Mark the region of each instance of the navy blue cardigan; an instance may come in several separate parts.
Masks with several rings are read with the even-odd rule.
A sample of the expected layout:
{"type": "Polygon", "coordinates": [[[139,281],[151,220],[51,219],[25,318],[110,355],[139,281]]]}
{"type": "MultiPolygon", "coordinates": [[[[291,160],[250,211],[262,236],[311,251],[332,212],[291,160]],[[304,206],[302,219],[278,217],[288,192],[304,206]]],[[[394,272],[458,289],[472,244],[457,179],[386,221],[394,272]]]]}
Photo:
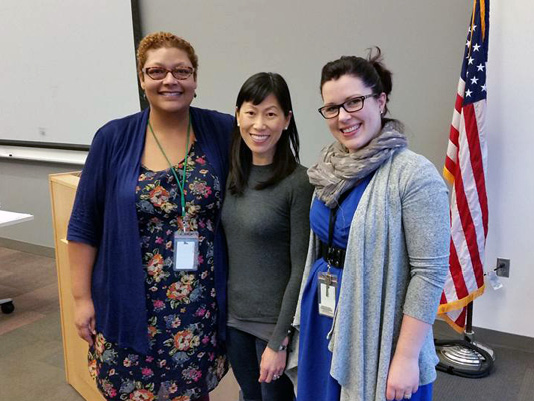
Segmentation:
{"type": "MultiPolygon", "coordinates": [[[[144,279],[137,215],[135,204],[138,179],[145,138],[149,109],[108,123],[98,130],[93,140],[80,180],[68,229],[67,239],[91,245],[98,249],[92,276],[92,294],[95,310],[97,331],[103,333],[106,339],[117,343],[122,347],[129,347],[145,355],[148,350],[147,321],[144,279]]],[[[233,116],[214,111],[191,108],[192,123],[197,142],[202,148],[220,180],[222,190],[226,189],[226,182],[233,116]]],[[[218,219],[215,236],[215,285],[219,311],[218,321],[220,336],[224,339],[226,320],[226,290],[227,268],[224,235],[218,219]]]]}

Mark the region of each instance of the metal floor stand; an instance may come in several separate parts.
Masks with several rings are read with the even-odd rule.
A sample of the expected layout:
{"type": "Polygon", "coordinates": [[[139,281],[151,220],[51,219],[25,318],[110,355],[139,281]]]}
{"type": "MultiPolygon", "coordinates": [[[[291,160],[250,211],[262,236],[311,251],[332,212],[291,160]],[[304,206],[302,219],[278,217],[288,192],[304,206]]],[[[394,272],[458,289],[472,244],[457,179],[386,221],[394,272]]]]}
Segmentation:
{"type": "Polygon", "coordinates": [[[490,374],[494,364],[495,358],[494,351],[488,346],[474,340],[474,333],[472,329],[472,311],[473,307],[471,302],[467,307],[467,318],[466,327],[463,340],[435,340],[436,351],[440,361],[437,367],[438,370],[463,377],[476,378],[484,377],[490,374]]]}

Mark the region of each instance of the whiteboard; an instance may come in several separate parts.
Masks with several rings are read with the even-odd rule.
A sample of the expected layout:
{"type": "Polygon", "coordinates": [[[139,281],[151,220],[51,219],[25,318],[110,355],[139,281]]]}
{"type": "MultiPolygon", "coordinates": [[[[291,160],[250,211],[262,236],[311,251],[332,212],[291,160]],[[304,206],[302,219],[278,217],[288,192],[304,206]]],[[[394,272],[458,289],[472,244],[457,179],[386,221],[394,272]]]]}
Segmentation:
{"type": "Polygon", "coordinates": [[[0,5],[0,46],[2,57],[0,80],[0,140],[10,140],[82,145],[89,145],[97,129],[108,121],[140,110],[136,72],[131,0],[48,0],[44,1],[26,0],[1,0],[0,5]]]}

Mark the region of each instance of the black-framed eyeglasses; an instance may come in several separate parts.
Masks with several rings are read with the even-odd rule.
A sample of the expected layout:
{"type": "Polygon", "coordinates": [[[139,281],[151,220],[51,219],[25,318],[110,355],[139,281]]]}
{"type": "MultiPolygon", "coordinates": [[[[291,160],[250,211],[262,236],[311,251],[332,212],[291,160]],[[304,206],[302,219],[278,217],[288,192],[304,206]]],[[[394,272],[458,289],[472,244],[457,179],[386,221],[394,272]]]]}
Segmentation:
{"type": "Polygon", "coordinates": [[[336,118],[339,114],[341,106],[347,113],[355,112],[361,110],[364,106],[364,100],[370,97],[375,97],[378,95],[373,93],[367,95],[354,97],[347,100],[344,103],[335,105],[327,105],[322,107],[318,109],[319,113],[326,119],[336,118]]]}
{"type": "Polygon", "coordinates": [[[141,70],[152,79],[155,80],[163,80],[167,75],[170,72],[175,79],[180,80],[184,80],[190,77],[194,72],[194,68],[185,66],[186,67],[178,67],[171,70],[161,67],[148,67],[141,70]]]}

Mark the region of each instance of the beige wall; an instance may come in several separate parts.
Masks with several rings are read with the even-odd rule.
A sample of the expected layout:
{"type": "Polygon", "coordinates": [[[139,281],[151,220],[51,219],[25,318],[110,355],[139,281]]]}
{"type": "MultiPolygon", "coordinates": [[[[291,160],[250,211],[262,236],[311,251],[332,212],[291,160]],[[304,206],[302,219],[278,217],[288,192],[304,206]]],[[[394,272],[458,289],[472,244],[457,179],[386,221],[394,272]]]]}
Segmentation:
{"type": "Polygon", "coordinates": [[[247,77],[259,71],[277,71],[287,79],[292,94],[295,116],[301,138],[303,163],[309,165],[314,161],[322,147],[332,140],[323,118],[316,112],[322,101],[318,90],[321,67],[327,62],[344,55],[364,55],[366,48],[377,44],[384,51],[386,65],[394,72],[394,83],[390,110],[393,116],[405,122],[408,130],[411,148],[424,154],[441,169],[444,157],[470,12],[471,2],[463,0],[433,1],[344,0],[320,1],[298,0],[276,0],[264,1],[252,0],[212,1],[140,0],[143,33],[161,30],[167,30],[182,36],[194,45],[199,55],[200,66],[197,105],[232,112],[238,90],[247,77]]]}
{"type": "Polygon", "coordinates": [[[487,78],[488,95],[487,126],[488,156],[487,190],[489,206],[489,229],[486,251],[486,271],[495,268],[497,257],[511,259],[510,278],[502,280],[504,287],[496,292],[490,288],[475,302],[474,317],[475,325],[500,331],[534,337],[534,321],[532,317],[532,286],[534,282],[534,259],[532,233],[534,225],[534,181],[531,173],[534,169],[534,160],[532,153],[534,146],[534,138],[530,116],[533,104],[534,83],[530,66],[534,60],[534,48],[531,43],[534,36],[534,27],[530,21],[534,11],[534,3],[526,0],[493,1],[490,23],[490,47],[487,78]]]}

